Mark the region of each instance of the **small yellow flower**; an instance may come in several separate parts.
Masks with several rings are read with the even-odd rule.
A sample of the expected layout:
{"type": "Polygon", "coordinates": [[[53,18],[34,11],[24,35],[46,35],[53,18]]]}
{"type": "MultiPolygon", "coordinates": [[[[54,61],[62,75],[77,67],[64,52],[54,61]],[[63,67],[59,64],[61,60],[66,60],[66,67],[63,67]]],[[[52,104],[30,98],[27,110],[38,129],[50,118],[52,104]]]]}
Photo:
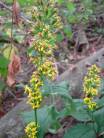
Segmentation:
{"type": "Polygon", "coordinates": [[[53,66],[53,62],[47,60],[47,61],[42,64],[38,69],[39,72],[47,77],[52,80],[54,80],[57,74],[57,71],[54,65],[53,66]]]}
{"type": "Polygon", "coordinates": [[[98,94],[98,89],[92,88],[91,92],[93,96],[99,95],[98,94]]]}
{"type": "Polygon", "coordinates": [[[52,51],[53,47],[50,45],[48,40],[40,39],[38,40],[33,43],[34,49],[34,50],[38,52],[39,55],[48,56],[48,51],[49,53],[49,54],[53,52],[52,51]],[[50,51],[51,52],[49,52],[49,51],[50,51]]]}
{"type": "Polygon", "coordinates": [[[31,94],[32,90],[27,84],[25,87],[25,93],[29,94],[30,92],[31,94]]]}
{"type": "Polygon", "coordinates": [[[39,127],[35,122],[31,122],[26,126],[25,131],[25,132],[28,137],[29,138],[37,138],[38,129],[39,127]]]}
{"type": "Polygon", "coordinates": [[[28,102],[32,107],[34,109],[38,109],[40,106],[42,99],[42,93],[40,91],[36,91],[36,92],[29,93],[28,98],[27,104],[28,102]]]}
{"type": "Polygon", "coordinates": [[[96,102],[90,102],[92,103],[88,104],[88,108],[93,111],[95,108],[96,110],[97,104],[96,102]]]}
{"type": "Polygon", "coordinates": [[[84,100],[85,105],[86,104],[90,104],[92,99],[88,97],[85,97],[84,100]]]}

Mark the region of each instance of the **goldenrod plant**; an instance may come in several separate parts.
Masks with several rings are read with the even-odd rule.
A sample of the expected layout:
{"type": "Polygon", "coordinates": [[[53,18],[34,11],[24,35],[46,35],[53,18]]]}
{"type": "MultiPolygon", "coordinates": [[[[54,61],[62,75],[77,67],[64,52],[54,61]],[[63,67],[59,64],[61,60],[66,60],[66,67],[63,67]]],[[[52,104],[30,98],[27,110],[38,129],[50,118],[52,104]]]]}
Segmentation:
{"type": "MultiPolygon", "coordinates": [[[[69,93],[69,86],[64,82],[59,83],[54,82],[58,75],[58,72],[53,52],[55,50],[59,47],[56,45],[57,31],[62,29],[62,24],[61,19],[58,13],[57,4],[55,0],[36,0],[32,10],[32,21],[35,23],[31,25],[31,32],[33,35],[33,41],[28,49],[30,61],[34,64],[35,70],[32,75],[28,85],[25,86],[25,91],[28,98],[27,103],[29,103],[33,111],[28,112],[23,114],[27,125],[25,128],[25,132],[28,138],[43,138],[46,132],[48,131],[55,134],[59,128],[63,128],[62,127],[59,121],[61,117],[62,118],[67,116],[71,116],[81,122],[66,132],[63,138],[74,138],[72,137],[79,138],[95,138],[99,135],[102,135],[104,128],[101,127],[101,122],[97,119],[100,114],[103,121],[103,115],[101,112],[104,106],[101,101],[104,101],[104,99],[100,99],[101,94],[100,91],[101,78],[100,75],[100,68],[95,64],[91,66],[88,70],[88,72],[84,78],[83,87],[83,93],[84,97],[80,99],[72,99],[69,93]],[[64,102],[63,108],[59,110],[55,107],[56,103],[55,98],[60,95],[64,102]],[[49,97],[47,96],[51,96],[51,104],[46,106],[44,102],[44,97],[49,97]],[[86,133],[89,131],[91,133],[86,133]]],[[[74,8],[73,11],[74,13],[74,8]]]]}
{"type": "Polygon", "coordinates": [[[25,92],[27,93],[28,97],[28,102],[31,106],[34,111],[35,116],[34,120],[36,121],[32,122],[26,126],[25,131],[28,137],[34,138],[38,138],[38,123],[37,110],[40,108],[43,97],[42,96],[42,89],[41,89],[44,84],[44,79],[47,79],[51,81],[55,80],[56,77],[58,73],[57,69],[54,62],[55,60],[53,54],[53,49],[57,48],[56,44],[55,43],[55,31],[56,29],[60,29],[62,26],[61,22],[61,18],[58,16],[58,12],[56,8],[55,7],[55,1],[49,0],[37,0],[36,3],[36,7],[33,8],[32,13],[32,18],[35,23],[32,30],[33,31],[35,40],[32,43],[31,49],[29,54],[30,58],[30,59],[35,66],[36,67],[36,71],[34,71],[31,77],[29,84],[25,86],[25,92]]]}
{"type": "Polygon", "coordinates": [[[92,65],[90,69],[89,67],[89,70],[87,76],[85,76],[83,86],[85,94],[84,103],[88,106],[89,110],[93,110],[96,109],[97,105],[95,101],[94,101],[97,96],[98,96],[100,84],[101,83],[101,79],[99,74],[100,72],[100,67],[99,69],[96,65],[92,65]]]}
{"type": "Polygon", "coordinates": [[[95,64],[90,67],[89,68],[87,73],[85,77],[84,76],[83,85],[83,93],[84,97],[81,99],[73,99],[74,104],[75,108],[76,108],[74,112],[72,110],[70,114],[71,115],[80,122],[78,123],[67,131],[66,132],[64,136],[64,138],[74,138],[72,137],[79,138],[102,138],[104,134],[104,124],[103,126],[104,120],[103,122],[104,114],[104,98],[103,94],[104,90],[102,87],[102,90],[100,89],[101,85],[103,82],[100,73],[101,75],[101,68],[95,64]]]}

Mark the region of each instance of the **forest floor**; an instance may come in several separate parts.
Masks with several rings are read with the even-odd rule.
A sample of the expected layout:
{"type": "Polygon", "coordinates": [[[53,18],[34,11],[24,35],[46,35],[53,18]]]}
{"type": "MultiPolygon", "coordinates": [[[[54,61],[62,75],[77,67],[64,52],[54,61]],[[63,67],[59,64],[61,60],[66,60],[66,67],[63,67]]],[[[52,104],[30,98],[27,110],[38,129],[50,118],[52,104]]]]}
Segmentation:
{"type": "MultiPolygon", "coordinates": [[[[68,69],[73,68],[76,63],[84,59],[100,49],[104,47],[104,31],[100,32],[97,30],[102,30],[100,29],[104,28],[104,18],[103,20],[99,20],[102,18],[98,18],[98,20],[94,22],[92,22],[90,21],[86,29],[85,31],[84,29],[85,36],[87,39],[89,47],[87,50],[86,45],[86,40],[84,45],[78,45],[76,38],[72,38],[74,39],[72,41],[63,39],[62,42],[58,44],[58,50],[54,52],[54,55],[56,59],[58,67],[59,74],[61,74],[68,69]],[[96,30],[95,32],[95,28],[97,28],[96,30]]],[[[35,68],[34,67],[30,62],[28,57],[27,54],[28,42],[31,38],[31,35],[30,37],[26,37],[25,35],[25,41],[19,44],[17,44],[17,46],[21,60],[21,65],[22,65],[20,73],[19,72],[16,78],[16,83],[14,87],[12,88],[7,87],[5,90],[5,91],[1,97],[2,99],[0,106],[0,118],[2,117],[14,107],[27,96],[24,94],[24,90],[22,86],[22,84],[27,84],[31,75],[35,68]]],[[[77,122],[76,120],[69,116],[70,117],[67,117],[62,120],[61,121],[62,126],[69,128],[70,127],[77,122]]],[[[46,133],[46,138],[61,138],[63,134],[63,130],[59,130],[58,134],[57,135],[53,135],[49,133],[47,135],[46,133]]],[[[7,16],[0,16],[0,31],[2,31],[3,30],[5,26],[4,23],[7,18],[8,18],[8,14],[7,16]]],[[[76,33],[76,30],[77,26],[73,26],[73,33],[76,33]]],[[[0,7],[1,9],[5,11],[6,10],[2,7],[0,7]]],[[[23,33],[27,30],[23,30],[22,34],[23,33]]]]}

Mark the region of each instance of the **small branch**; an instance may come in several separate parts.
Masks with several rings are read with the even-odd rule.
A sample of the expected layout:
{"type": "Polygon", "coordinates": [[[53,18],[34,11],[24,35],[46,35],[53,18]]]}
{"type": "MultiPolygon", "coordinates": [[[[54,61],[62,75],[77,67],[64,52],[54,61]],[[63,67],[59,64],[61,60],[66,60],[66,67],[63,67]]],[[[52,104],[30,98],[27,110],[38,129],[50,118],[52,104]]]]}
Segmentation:
{"type": "MultiPolygon", "coordinates": [[[[24,14],[23,16],[21,12],[20,16],[22,19],[28,23],[33,24],[33,22],[28,19],[25,17],[24,18],[24,14]]],[[[12,12],[12,9],[7,6],[7,5],[0,1],[0,5],[2,6],[9,11],[12,12]]]]}

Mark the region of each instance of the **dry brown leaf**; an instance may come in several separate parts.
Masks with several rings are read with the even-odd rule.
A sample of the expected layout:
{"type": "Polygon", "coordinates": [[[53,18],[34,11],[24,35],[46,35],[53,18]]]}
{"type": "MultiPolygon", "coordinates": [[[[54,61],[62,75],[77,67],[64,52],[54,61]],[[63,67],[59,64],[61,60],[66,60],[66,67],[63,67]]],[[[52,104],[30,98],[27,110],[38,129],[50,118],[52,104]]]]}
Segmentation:
{"type": "Polygon", "coordinates": [[[17,0],[14,0],[13,7],[13,18],[14,22],[18,25],[20,21],[20,6],[17,0]]]}
{"type": "Polygon", "coordinates": [[[20,71],[21,65],[20,58],[16,55],[14,55],[8,67],[8,71],[7,80],[8,87],[9,85],[11,87],[15,82],[15,75],[20,71]]]}

